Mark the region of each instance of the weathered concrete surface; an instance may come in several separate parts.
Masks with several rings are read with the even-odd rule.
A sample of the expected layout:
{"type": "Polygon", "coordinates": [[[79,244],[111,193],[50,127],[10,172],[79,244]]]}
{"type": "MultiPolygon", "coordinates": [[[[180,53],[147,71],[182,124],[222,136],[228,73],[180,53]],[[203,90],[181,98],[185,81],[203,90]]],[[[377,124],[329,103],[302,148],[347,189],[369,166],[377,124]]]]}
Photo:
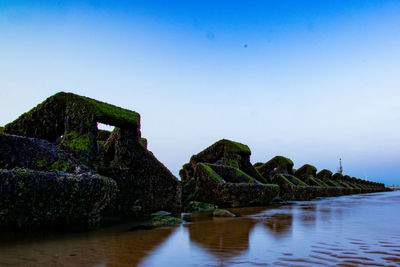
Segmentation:
{"type": "Polygon", "coordinates": [[[2,229],[13,228],[71,227],[86,228],[91,227],[98,224],[101,218],[101,211],[107,206],[111,205],[115,198],[117,190],[117,185],[113,179],[93,174],[70,174],[62,172],[56,172],[34,171],[26,169],[20,169],[6,170],[0,169],[0,225],[2,229]]]}
{"type": "Polygon", "coordinates": [[[0,134],[0,168],[4,169],[25,168],[35,170],[48,171],[52,170],[73,173],[83,173],[91,171],[68,153],[58,147],[54,144],[42,139],[24,137],[4,134],[0,134]]]}
{"type": "Polygon", "coordinates": [[[236,207],[245,206],[264,205],[269,203],[277,196],[279,188],[277,185],[264,184],[265,180],[250,163],[250,149],[245,145],[224,139],[215,143],[201,152],[192,156],[189,163],[184,165],[180,173],[183,184],[183,196],[182,200],[184,204],[188,203],[193,200],[203,202],[215,204],[222,207],[236,207]]]}
{"type": "Polygon", "coordinates": [[[140,115],[136,112],[124,109],[89,98],[69,93],[60,92],[50,97],[30,111],[22,115],[15,121],[5,126],[4,133],[43,139],[56,144],[62,150],[72,154],[78,160],[80,164],[96,171],[100,174],[111,177],[116,180],[120,191],[117,197],[117,206],[112,209],[113,213],[131,215],[139,215],[151,213],[158,210],[179,211],[180,207],[181,185],[179,180],[146,149],[147,141],[141,138],[140,127],[140,115]],[[97,122],[115,126],[113,133],[97,129],[97,122]]]}
{"type": "Polygon", "coordinates": [[[145,148],[142,143],[137,141],[134,133],[128,130],[116,128],[104,145],[104,149],[99,151],[99,161],[95,163],[95,168],[100,174],[114,178],[121,190],[117,199],[118,209],[125,214],[139,215],[144,214],[148,214],[160,210],[164,210],[176,212],[181,210],[181,184],[162,163],[159,162],[152,153],[145,148]]]}

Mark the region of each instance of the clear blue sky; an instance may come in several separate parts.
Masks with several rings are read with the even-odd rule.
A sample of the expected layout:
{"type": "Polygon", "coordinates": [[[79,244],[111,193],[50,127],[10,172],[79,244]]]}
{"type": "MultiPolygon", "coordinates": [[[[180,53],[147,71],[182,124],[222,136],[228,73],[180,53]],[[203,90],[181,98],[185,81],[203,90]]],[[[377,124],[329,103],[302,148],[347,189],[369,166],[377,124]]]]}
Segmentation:
{"type": "Polygon", "coordinates": [[[339,157],[343,158],[344,171],[350,175],[388,183],[400,183],[400,1],[124,1],[0,1],[0,125],[7,124],[51,95],[62,90],[91,97],[139,112],[142,117],[142,135],[149,140],[149,149],[175,174],[190,157],[221,138],[227,138],[248,144],[252,151],[252,162],[265,161],[276,155],[291,157],[297,168],[306,163],[314,164],[319,170],[325,168],[336,170],[339,157]]]}

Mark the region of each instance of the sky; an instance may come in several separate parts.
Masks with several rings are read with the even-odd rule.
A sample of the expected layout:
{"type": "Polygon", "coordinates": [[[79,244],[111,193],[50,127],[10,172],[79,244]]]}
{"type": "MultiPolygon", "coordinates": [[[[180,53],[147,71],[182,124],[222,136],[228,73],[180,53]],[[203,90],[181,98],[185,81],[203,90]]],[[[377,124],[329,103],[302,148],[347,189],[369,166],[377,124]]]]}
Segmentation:
{"type": "Polygon", "coordinates": [[[296,169],[307,163],[336,172],[341,157],[345,174],[388,184],[400,184],[399,170],[400,162],[400,1],[371,0],[367,1],[295,1],[207,1],[36,1],[0,0],[0,125],[4,126],[58,91],[72,92],[140,112],[142,136],[148,138],[148,147],[162,163],[176,175],[183,164],[189,161],[190,156],[199,152],[220,139],[225,138],[247,144],[252,151],[251,162],[265,162],[277,154],[293,159],[296,169]]]}

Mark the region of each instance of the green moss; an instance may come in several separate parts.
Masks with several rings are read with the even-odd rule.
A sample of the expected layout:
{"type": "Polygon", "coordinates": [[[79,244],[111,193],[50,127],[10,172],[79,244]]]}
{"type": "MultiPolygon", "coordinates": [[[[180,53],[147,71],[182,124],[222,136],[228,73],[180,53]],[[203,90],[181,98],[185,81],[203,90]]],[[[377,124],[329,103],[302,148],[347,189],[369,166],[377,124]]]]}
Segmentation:
{"type": "Polygon", "coordinates": [[[141,138],[140,140],[140,144],[141,143],[143,147],[147,148],[148,142],[146,138],[141,138]]]}
{"type": "Polygon", "coordinates": [[[342,187],[340,184],[333,180],[332,180],[327,181],[331,184],[332,184],[337,187],[342,187]]]}
{"type": "Polygon", "coordinates": [[[188,196],[185,200],[184,202],[187,203],[191,201],[196,198],[198,192],[197,191],[196,189],[195,191],[188,195],[188,196]]]}
{"type": "Polygon", "coordinates": [[[275,184],[261,184],[265,187],[268,187],[269,188],[273,191],[279,191],[280,189],[279,185],[275,184]]]}
{"type": "Polygon", "coordinates": [[[279,179],[283,180],[283,182],[289,185],[293,186],[295,185],[284,176],[280,174],[278,175],[279,179]]]}
{"type": "Polygon", "coordinates": [[[50,168],[53,170],[64,171],[65,171],[70,167],[70,163],[67,161],[61,160],[59,160],[57,161],[52,164],[50,168]]]}
{"type": "Polygon", "coordinates": [[[19,174],[20,176],[24,178],[28,178],[30,174],[28,172],[21,170],[17,169],[19,170],[15,170],[15,172],[19,174]]]}
{"type": "Polygon", "coordinates": [[[269,161],[266,163],[271,162],[275,162],[279,165],[283,165],[283,166],[287,165],[291,165],[293,166],[294,164],[292,160],[283,156],[276,156],[269,161]]]}
{"type": "Polygon", "coordinates": [[[353,189],[353,187],[346,183],[347,182],[341,181],[340,182],[343,186],[348,188],[353,189]]]}
{"type": "Polygon", "coordinates": [[[62,142],[62,145],[76,150],[80,150],[89,151],[90,140],[88,135],[87,134],[79,135],[74,131],[71,131],[63,136],[62,142]]]}
{"type": "Polygon", "coordinates": [[[327,188],[329,186],[320,180],[311,176],[309,176],[309,179],[313,181],[313,182],[319,184],[317,185],[323,188],[327,188]]]}
{"type": "Polygon", "coordinates": [[[223,139],[219,141],[216,143],[221,143],[225,145],[225,147],[228,151],[233,153],[240,152],[251,153],[249,147],[246,145],[240,143],[225,139],[223,139]]]}
{"type": "Polygon", "coordinates": [[[242,171],[240,169],[236,168],[235,167],[236,174],[235,172],[236,177],[243,177],[248,179],[248,183],[253,184],[255,183],[255,179],[242,171]]]}
{"type": "Polygon", "coordinates": [[[294,176],[290,176],[290,179],[292,183],[298,186],[306,186],[308,185],[296,177],[294,176]]]}
{"type": "Polygon", "coordinates": [[[361,187],[360,187],[356,184],[355,183],[351,183],[347,182],[347,184],[354,188],[359,189],[361,189],[361,187]]]}
{"type": "Polygon", "coordinates": [[[198,166],[200,166],[208,173],[210,177],[219,183],[224,182],[224,181],[212,168],[207,165],[203,163],[198,163],[198,166]]]}
{"type": "Polygon", "coordinates": [[[230,159],[226,158],[222,158],[223,164],[231,167],[239,168],[239,163],[235,160],[230,159]]]}
{"type": "Polygon", "coordinates": [[[53,98],[60,100],[66,103],[67,110],[74,114],[78,107],[82,108],[82,107],[97,117],[108,117],[118,119],[123,119],[132,123],[138,125],[140,120],[140,116],[138,113],[109,104],[102,102],[86,97],[70,93],[61,92],[54,95],[53,98]]]}
{"type": "Polygon", "coordinates": [[[39,167],[42,168],[46,166],[48,162],[47,161],[44,157],[43,159],[42,159],[37,162],[39,167]]]}
{"type": "Polygon", "coordinates": [[[323,181],[322,181],[318,179],[316,179],[320,186],[324,188],[328,188],[330,186],[328,184],[323,181]]]}
{"type": "Polygon", "coordinates": [[[160,226],[175,225],[180,224],[184,222],[182,219],[170,216],[157,216],[153,218],[152,219],[149,224],[154,227],[160,226]]]}
{"type": "Polygon", "coordinates": [[[218,207],[217,205],[201,202],[195,201],[191,201],[188,206],[191,211],[209,211],[217,209],[218,207]]]}

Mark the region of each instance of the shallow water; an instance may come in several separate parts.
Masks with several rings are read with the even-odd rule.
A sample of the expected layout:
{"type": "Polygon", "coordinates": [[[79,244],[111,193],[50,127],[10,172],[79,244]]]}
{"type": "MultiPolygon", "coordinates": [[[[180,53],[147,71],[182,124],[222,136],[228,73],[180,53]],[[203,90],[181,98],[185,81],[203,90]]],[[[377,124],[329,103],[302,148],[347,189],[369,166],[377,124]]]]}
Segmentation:
{"type": "Polygon", "coordinates": [[[39,236],[28,238],[10,240],[3,237],[0,241],[0,266],[11,266],[187,266],[313,266],[317,265],[340,266],[400,266],[400,191],[337,197],[305,202],[296,202],[280,206],[234,209],[230,210],[242,217],[234,218],[200,218],[184,225],[150,230],[127,231],[133,225],[122,225],[93,232],[63,235],[39,236]]]}

